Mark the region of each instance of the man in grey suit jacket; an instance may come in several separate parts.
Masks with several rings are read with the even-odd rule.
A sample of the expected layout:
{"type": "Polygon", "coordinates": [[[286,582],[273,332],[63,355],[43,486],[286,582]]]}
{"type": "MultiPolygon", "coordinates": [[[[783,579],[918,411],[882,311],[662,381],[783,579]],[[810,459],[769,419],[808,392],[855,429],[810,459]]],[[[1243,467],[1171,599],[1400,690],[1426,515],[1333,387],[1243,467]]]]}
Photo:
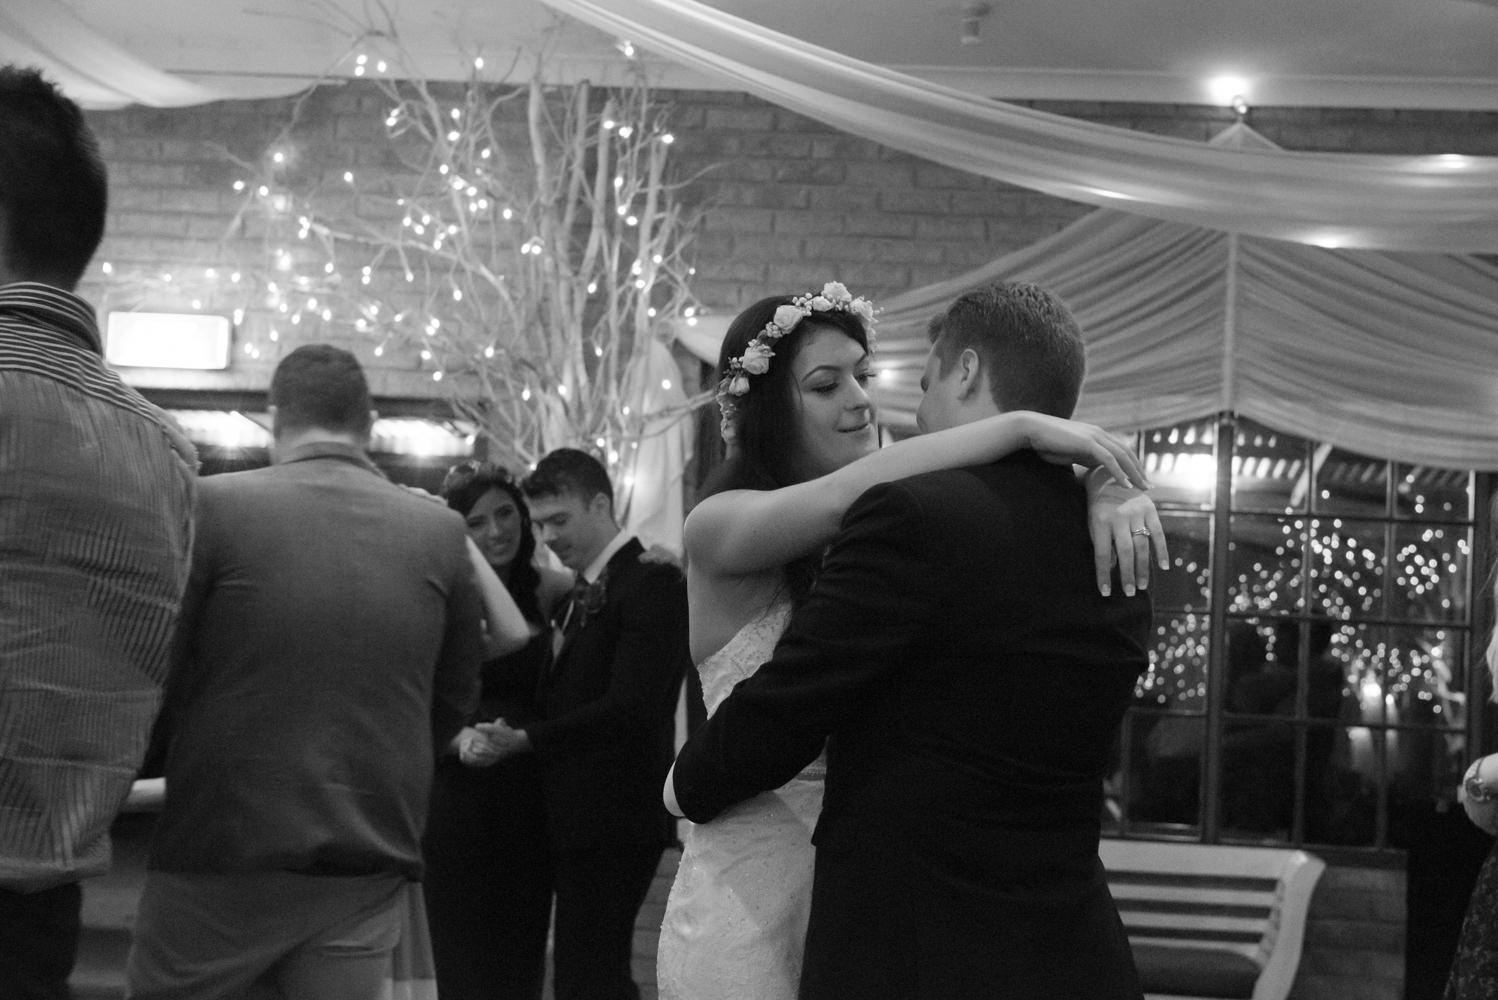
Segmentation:
{"type": "Polygon", "coordinates": [[[300,347],[281,362],[272,378],[273,464],[267,468],[204,478],[200,483],[197,532],[174,669],[167,686],[166,804],[155,833],[128,972],[132,997],[206,998],[239,995],[258,980],[287,996],[316,1000],[378,996],[389,969],[409,882],[422,876],[421,837],[436,749],[457,735],[473,702],[481,653],[481,605],[459,515],[387,480],[365,455],[373,415],[364,374],[351,354],[326,345],[300,347]]]}

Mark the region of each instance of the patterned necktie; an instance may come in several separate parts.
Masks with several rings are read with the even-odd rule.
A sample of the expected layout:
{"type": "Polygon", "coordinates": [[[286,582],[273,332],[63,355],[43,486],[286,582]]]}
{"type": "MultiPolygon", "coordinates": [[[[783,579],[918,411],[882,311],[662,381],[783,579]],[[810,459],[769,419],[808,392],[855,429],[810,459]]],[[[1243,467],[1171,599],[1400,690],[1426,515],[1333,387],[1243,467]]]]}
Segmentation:
{"type": "Polygon", "coordinates": [[[589,584],[581,573],[575,575],[575,582],[569,596],[565,616],[563,622],[563,638],[570,638],[580,629],[586,617],[586,606],[589,584]]]}

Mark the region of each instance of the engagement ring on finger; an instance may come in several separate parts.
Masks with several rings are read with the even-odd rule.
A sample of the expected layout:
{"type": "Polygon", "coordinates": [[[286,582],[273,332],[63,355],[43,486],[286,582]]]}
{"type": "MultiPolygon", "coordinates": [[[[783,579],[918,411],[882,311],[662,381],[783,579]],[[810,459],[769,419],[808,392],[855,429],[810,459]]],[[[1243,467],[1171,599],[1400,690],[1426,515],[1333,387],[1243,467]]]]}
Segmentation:
{"type": "Polygon", "coordinates": [[[1152,534],[1149,529],[1145,527],[1139,527],[1132,529],[1131,534],[1134,535],[1144,536],[1148,537],[1152,534]]]}

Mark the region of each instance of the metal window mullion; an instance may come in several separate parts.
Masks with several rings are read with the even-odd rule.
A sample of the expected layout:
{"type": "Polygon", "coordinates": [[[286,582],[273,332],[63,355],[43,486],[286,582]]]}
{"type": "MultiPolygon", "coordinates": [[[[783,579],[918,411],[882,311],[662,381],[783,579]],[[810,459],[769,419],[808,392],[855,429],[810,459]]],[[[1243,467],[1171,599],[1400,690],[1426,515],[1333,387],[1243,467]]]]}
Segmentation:
{"type": "Polygon", "coordinates": [[[1222,716],[1226,700],[1226,619],[1231,532],[1232,460],[1236,449],[1237,431],[1236,415],[1228,411],[1218,413],[1216,440],[1216,492],[1213,511],[1209,609],[1208,697],[1200,781],[1203,841],[1216,844],[1220,840],[1222,779],[1221,774],[1223,723],[1222,716]]]}
{"type": "Polygon", "coordinates": [[[1498,716],[1488,700],[1492,690],[1488,681],[1484,654],[1488,638],[1494,627],[1495,613],[1491,582],[1498,567],[1493,567],[1498,540],[1492,536],[1498,520],[1494,515],[1494,506],[1498,504],[1498,477],[1491,473],[1479,473],[1476,478],[1473,511],[1472,549],[1468,577],[1469,634],[1467,658],[1467,675],[1464,679],[1467,701],[1466,741],[1469,760],[1498,745],[1498,716]],[[1480,585],[1483,591],[1480,595],[1474,592],[1480,585]]]}

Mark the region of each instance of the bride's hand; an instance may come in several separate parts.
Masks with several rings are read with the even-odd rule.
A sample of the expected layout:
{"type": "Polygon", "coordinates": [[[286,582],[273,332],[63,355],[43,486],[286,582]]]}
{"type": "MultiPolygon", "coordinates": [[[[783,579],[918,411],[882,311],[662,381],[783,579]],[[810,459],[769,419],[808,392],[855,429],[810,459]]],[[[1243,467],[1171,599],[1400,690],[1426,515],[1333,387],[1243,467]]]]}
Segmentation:
{"type": "Polygon", "coordinates": [[[1078,464],[1091,468],[1102,467],[1122,486],[1148,490],[1148,480],[1132,448],[1108,432],[1092,424],[1027,411],[1022,414],[1024,439],[1027,445],[1048,461],[1058,464],[1078,464]]]}
{"type": "Polygon", "coordinates": [[[1169,568],[1166,539],[1155,505],[1149,496],[1141,491],[1122,486],[1105,476],[1099,467],[1089,472],[1086,479],[1089,505],[1089,527],[1093,543],[1097,585],[1102,594],[1109,595],[1111,588],[1111,570],[1115,560],[1118,564],[1121,586],[1127,596],[1149,586],[1151,554],[1155,557],[1157,567],[1163,571],[1169,568]]]}

